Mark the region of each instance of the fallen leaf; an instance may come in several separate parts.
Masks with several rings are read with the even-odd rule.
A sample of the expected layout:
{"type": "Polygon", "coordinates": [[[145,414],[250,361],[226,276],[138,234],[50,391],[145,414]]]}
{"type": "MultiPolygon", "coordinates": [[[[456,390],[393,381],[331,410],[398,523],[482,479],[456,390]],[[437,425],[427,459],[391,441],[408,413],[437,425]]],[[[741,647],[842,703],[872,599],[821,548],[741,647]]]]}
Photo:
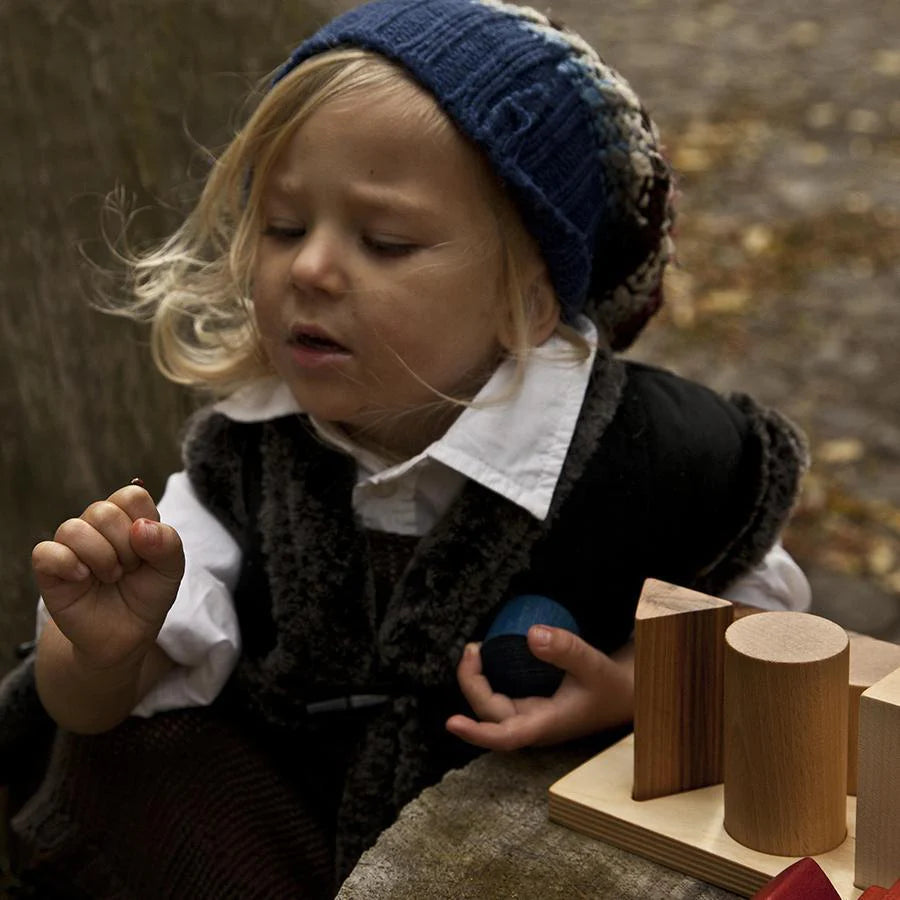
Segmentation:
{"type": "Polygon", "coordinates": [[[806,122],[809,127],[816,129],[822,129],[834,124],[837,118],[837,111],[834,103],[829,101],[815,103],[807,109],[806,118],[806,122]]]}
{"type": "Polygon", "coordinates": [[[825,144],[817,142],[807,142],[797,148],[797,154],[799,159],[804,165],[811,166],[821,165],[827,160],[830,154],[829,148],[825,144]]]}
{"type": "Polygon", "coordinates": [[[741,237],[742,245],[747,252],[755,256],[764,252],[772,246],[773,240],[773,234],[771,229],[767,226],[760,224],[756,224],[746,228],[741,237]]]}
{"type": "Polygon", "coordinates": [[[732,289],[723,289],[710,291],[699,300],[698,305],[704,312],[716,314],[733,313],[740,312],[747,306],[751,299],[751,294],[747,291],[737,288],[732,289]]]}
{"type": "Polygon", "coordinates": [[[821,25],[817,22],[809,20],[804,20],[793,23],[787,30],[787,39],[790,45],[800,48],[807,48],[815,46],[820,42],[822,30],[821,25]]]}
{"type": "Polygon", "coordinates": [[[881,128],[881,117],[878,112],[864,108],[858,108],[850,111],[847,116],[846,123],[847,130],[859,134],[875,134],[879,132],[881,128]]]}
{"type": "Polygon", "coordinates": [[[879,74],[891,77],[896,77],[900,76],[900,51],[883,49],[876,52],[873,64],[873,70],[879,74]]]}
{"type": "Polygon", "coordinates": [[[894,569],[897,561],[897,556],[893,547],[887,541],[879,541],[870,549],[867,555],[867,561],[870,571],[877,575],[886,575],[894,569]]]}
{"type": "Polygon", "coordinates": [[[858,461],[865,455],[865,446],[858,438],[843,438],[825,441],[816,448],[814,455],[818,461],[829,464],[845,464],[858,461]]]}
{"type": "Polygon", "coordinates": [[[712,162],[712,158],[710,154],[704,150],[698,147],[691,147],[687,146],[678,148],[675,152],[673,161],[676,170],[688,173],[694,173],[707,171],[711,166],[712,162]]]}

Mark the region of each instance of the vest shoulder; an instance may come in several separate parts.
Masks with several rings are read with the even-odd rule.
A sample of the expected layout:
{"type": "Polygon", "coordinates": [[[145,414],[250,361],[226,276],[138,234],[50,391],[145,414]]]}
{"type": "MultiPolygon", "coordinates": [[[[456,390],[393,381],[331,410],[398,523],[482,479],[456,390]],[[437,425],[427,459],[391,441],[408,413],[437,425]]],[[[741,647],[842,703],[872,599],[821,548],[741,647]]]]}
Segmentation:
{"type": "Polygon", "coordinates": [[[723,418],[731,421],[742,418],[739,411],[730,398],[701,383],[682,377],[671,371],[644,363],[628,361],[626,365],[626,378],[622,404],[638,405],[648,410],[670,425],[680,418],[694,425],[699,417],[723,418]]]}
{"type": "Polygon", "coordinates": [[[808,463],[808,452],[805,438],[797,426],[775,410],[764,406],[745,393],[722,394],[702,384],[682,377],[670,371],[644,363],[626,362],[626,379],[621,406],[622,418],[627,421],[639,418],[648,434],[653,434],[664,443],[701,448],[705,446],[718,453],[738,454],[749,444],[757,446],[764,455],[774,454],[784,460],[789,457],[798,468],[805,468],[808,463]]]}
{"type": "Polygon", "coordinates": [[[681,377],[672,372],[642,363],[627,362],[625,370],[625,380],[617,413],[606,436],[608,443],[639,442],[651,455],[659,456],[655,464],[665,469],[670,465],[680,468],[693,462],[700,467],[708,465],[714,460],[739,454],[754,430],[753,416],[732,398],[724,396],[704,385],[681,377]]]}
{"type": "Polygon", "coordinates": [[[653,498],[654,516],[665,525],[666,539],[677,543],[681,532],[703,536],[698,546],[718,548],[704,568],[705,576],[693,586],[713,593],[758,562],[778,537],[798,496],[800,480],[809,463],[805,437],[787,418],[742,393],[726,395],[662,369],[640,363],[628,363],[620,411],[608,436],[615,460],[624,460],[630,478],[643,479],[653,498]]]}

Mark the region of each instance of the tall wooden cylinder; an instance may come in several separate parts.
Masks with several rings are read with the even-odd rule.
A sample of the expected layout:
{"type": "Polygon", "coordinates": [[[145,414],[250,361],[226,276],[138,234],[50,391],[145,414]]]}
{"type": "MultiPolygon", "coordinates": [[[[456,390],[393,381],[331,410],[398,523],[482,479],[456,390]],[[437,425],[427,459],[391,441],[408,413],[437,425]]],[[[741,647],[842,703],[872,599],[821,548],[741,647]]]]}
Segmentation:
{"type": "Polygon", "coordinates": [[[831,850],[845,840],[846,821],[849,643],[846,631],[826,619],[802,613],[768,612],[740,619],[731,625],[725,635],[724,779],[724,826],[733,839],[757,851],[784,856],[809,856],[831,850]]]}

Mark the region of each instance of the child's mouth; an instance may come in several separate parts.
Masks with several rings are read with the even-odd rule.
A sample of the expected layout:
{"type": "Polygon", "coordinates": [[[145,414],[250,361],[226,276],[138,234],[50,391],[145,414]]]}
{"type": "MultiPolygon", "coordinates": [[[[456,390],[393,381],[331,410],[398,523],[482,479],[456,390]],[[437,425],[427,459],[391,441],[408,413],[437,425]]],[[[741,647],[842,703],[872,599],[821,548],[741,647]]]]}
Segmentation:
{"type": "Polygon", "coordinates": [[[321,353],[348,353],[347,348],[320,331],[305,330],[296,330],[291,333],[290,344],[311,351],[321,353]]]}
{"type": "Polygon", "coordinates": [[[292,350],[292,356],[295,364],[304,369],[317,368],[324,365],[333,365],[348,357],[350,352],[348,348],[333,339],[323,332],[317,329],[301,329],[293,329],[288,343],[292,350]]]}
{"type": "Polygon", "coordinates": [[[324,352],[346,352],[346,348],[330,339],[308,334],[302,334],[294,337],[292,342],[298,345],[312,350],[316,350],[324,352]]]}

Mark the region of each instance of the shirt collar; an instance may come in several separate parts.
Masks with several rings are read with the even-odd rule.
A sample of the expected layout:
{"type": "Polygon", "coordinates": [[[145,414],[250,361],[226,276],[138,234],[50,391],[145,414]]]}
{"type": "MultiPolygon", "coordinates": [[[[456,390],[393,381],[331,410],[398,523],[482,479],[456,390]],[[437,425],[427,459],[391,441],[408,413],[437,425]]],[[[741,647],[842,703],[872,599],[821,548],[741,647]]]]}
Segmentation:
{"type": "MultiPolygon", "coordinates": [[[[355,458],[363,476],[378,482],[398,477],[429,460],[437,461],[522,507],[541,521],[546,518],[576,425],[596,353],[596,328],[583,315],[577,322],[578,330],[589,343],[590,353],[585,360],[574,359],[569,343],[555,335],[531,352],[524,367],[522,383],[511,395],[516,363],[510,359],[501,364],[483,388],[442,437],[413,458],[392,466],[383,462],[378,456],[349,440],[343,432],[326,423],[312,422],[321,437],[355,458]]],[[[217,404],[216,409],[237,422],[254,422],[302,412],[285,383],[274,377],[253,382],[217,404]]]]}
{"type": "Polygon", "coordinates": [[[302,412],[286,383],[276,376],[272,376],[254,380],[214,405],[214,409],[234,421],[245,423],[260,422],[302,412]]]}
{"type": "Polygon", "coordinates": [[[514,382],[515,361],[505,361],[475,399],[441,438],[426,451],[430,456],[517,504],[539,519],[546,518],[577,422],[596,353],[596,331],[588,319],[583,317],[578,321],[579,331],[589,341],[590,353],[585,360],[573,359],[572,348],[567,341],[555,335],[529,354],[520,388],[506,402],[495,402],[496,398],[503,399],[514,382]]]}

